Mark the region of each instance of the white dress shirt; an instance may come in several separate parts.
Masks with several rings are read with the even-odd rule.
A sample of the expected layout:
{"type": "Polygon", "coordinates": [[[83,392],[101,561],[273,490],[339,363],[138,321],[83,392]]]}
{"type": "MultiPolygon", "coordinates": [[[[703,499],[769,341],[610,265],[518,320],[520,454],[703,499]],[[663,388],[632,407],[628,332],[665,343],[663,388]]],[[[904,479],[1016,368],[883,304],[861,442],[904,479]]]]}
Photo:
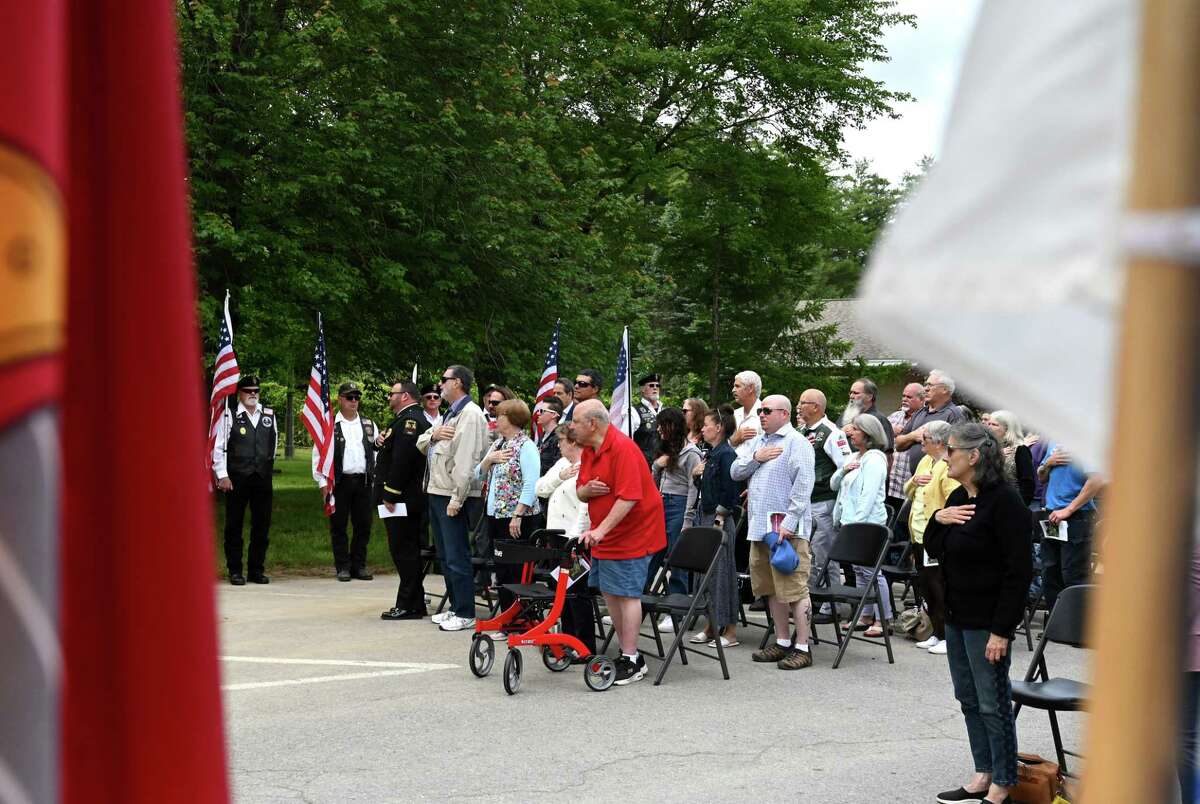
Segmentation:
{"type": "MultiPolygon", "coordinates": [[[[749,413],[745,411],[742,405],[738,405],[734,412],[735,422],[735,430],[739,431],[744,425],[752,425],[759,435],[763,432],[758,413],[761,406],[761,399],[756,399],[754,404],[749,413]]],[[[752,453],[748,446],[755,439],[751,437],[742,441],[735,449],[740,458],[752,453]]]]}
{"type": "Polygon", "coordinates": [[[560,473],[571,465],[570,461],[564,457],[559,459],[537,482],[536,493],[539,497],[548,497],[546,527],[550,529],[562,529],[568,537],[577,537],[589,528],[590,522],[587,504],[578,498],[576,488],[576,475],[562,481],[560,473]]]}
{"type": "MultiPolygon", "coordinates": [[[[342,466],[342,475],[366,474],[366,458],[363,446],[363,437],[362,416],[357,416],[352,420],[344,418],[340,411],[335,416],[335,427],[340,427],[345,443],[342,466]]],[[[319,487],[327,484],[327,478],[317,470],[319,459],[319,452],[315,444],[312,451],[312,475],[319,487]]]]}

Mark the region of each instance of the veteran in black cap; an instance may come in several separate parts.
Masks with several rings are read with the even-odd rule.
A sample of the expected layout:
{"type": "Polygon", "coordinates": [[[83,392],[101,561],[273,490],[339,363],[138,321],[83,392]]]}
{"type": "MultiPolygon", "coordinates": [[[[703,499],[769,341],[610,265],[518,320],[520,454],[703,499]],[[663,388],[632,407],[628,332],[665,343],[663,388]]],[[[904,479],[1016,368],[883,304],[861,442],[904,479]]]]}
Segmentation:
{"type": "Polygon", "coordinates": [[[426,506],[426,494],[422,491],[427,457],[417,448],[417,438],[431,427],[419,402],[418,388],[414,382],[401,381],[393,384],[388,399],[394,417],[382,434],[375,479],[375,503],[395,512],[399,505],[404,505],[404,515],[383,518],[388,537],[389,551],[399,576],[399,583],[395,606],[381,614],[383,620],[422,619],[426,614],[421,555],[422,524],[426,506]]]}
{"type": "Polygon", "coordinates": [[[649,464],[653,461],[658,442],[656,420],[663,407],[659,400],[661,383],[659,375],[653,372],[639,377],[638,384],[641,396],[633,411],[633,438],[649,464]]]}
{"type": "Polygon", "coordinates": [[[358,414],[362,391],[355,382],[343,382],[338,389],[337,402],[339,409],[334,422],[333,484],[318,470],[319,452],[314,445],[312,461],[313,476],[325,500],[332,492],[334,509],[329,518],[332,551],[337,580],[347,582],[352,579],[373,580],[367,568],[367,554],[372,518],[372,487],[377,429],[372,421],[358,414]],[[353,525],[353,540],[348,543],[347,522],[353,525]]]}
{"type": "Polygon", "coordinates": [[[212,463],[218,489],[226,494],[224,548],[229,580],[232,585],[245,585],[247,576],[242,575],[243,524],[245,511],[249,505],[251,518],[247,565],[249,581],[262,584],[270,583],[264,571],[269,539],[273,491],[272,484],[273,463],[278,443],[277,423],[272,409],[259,406],[260,382],[256,375],[248,374],[241,377],[237,385],[237,404],[234,410],[228,404],[219,423],[212,463]]]}
{"type": "Polygon", "coordinates": [[[426,418],[431,425],[436,424],[441,415],[440,409],[442,401],[439,389],[436,385],[428,384],[420,387],[421,403],[426,418]]]}

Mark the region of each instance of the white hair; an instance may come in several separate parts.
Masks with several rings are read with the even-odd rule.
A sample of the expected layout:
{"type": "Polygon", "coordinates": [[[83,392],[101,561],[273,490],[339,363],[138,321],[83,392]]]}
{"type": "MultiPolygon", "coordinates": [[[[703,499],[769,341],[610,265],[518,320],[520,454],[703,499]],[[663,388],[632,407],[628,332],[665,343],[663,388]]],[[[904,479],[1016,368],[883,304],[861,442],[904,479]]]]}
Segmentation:
{"type": "Polygon", "coordinates": [[[938,381],[938,384],[945,386],[948,392],[952,395],[954,394],[956,387],[955,381],[947,374],[940,370],[935,369],[929,372],[929,377],[936,377],[938,381]]]}
{"type": "Polygon", "coordinates": [[[739,381],[754,388],[756,396],[761,395],[762,387],[762,381],[760,375],[755,372],[750,370],[746,370],[735,375],[735,381],[739,381]]]}
{"type": "Polygon", "coordinates": [[[1005,434],[1002,440],[1005,446],[1016,446],[1023,443],[1025,434],[1018,420],[1012,412],[1005,410],[998,410],[990,413],[990,418],[1004,428],[1005,434]]]}

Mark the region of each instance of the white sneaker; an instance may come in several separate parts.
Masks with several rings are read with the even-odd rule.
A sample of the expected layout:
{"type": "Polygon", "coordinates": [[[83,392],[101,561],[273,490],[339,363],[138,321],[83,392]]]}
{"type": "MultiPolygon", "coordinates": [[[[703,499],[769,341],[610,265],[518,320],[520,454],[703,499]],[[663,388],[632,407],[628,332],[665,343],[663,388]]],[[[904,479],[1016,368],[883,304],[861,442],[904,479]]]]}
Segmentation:
{"type": "Polygon", "coordinates": [[[663,633],[673,633],[673,622],[669,616],[663,616],[658,623],[658,630],[663,633]]]}
{"type": "Polygon", "coordinates": [[[439,625],[447,620],[454,615],[452,610],[446,610],[440,613],[432,615],[431,622],[439,625]]]}
{"type": "Polygon", "coordinates": [[[451,616],[442,622],[439,626],[440,630],[445,631],[459,631],[463,630],[474,629],[476,622],[475,618],[464,618],[455,616],[451,616]]]}
{"type": "Polygon", "coordinates": [[[938,655],[947,655],[947,644],[945,640],[939,640],[937,644],[929,648],[928,653],[938,655]]]}
{"type": "Polygon", "coordinates": [[[502,631],[494,631],[492,632],[487,632],[487,635],[494,641],[507,641],[507,633],[502,631]]]}
{"type": "Polygon", "coordinates": [[[915,643],[915,648],[925,649],[927,650],[937,644],[940,640],[935,636],[928,637],[928,639],[915,643]]]}
{"type": "Polygon", "coordinates": [[[606,626],[611,627],[613,623],[612,619],[610,615],[604,615],[602,618],[602,623],[606,626]]]}

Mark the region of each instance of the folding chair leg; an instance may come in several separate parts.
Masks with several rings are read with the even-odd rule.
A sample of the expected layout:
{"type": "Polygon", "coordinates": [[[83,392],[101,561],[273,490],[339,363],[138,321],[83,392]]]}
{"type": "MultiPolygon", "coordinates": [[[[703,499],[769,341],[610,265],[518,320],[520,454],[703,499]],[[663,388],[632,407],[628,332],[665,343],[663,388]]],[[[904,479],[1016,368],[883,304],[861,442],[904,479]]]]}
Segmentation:
{"type": "MultiPolygon", "coordinates": [[[[890,637],[891,627],[891,620],[881,617],[880,618],[883,624],[883,632],[886,650],[888,658],[889,664],[894,664],[894,659],[890,637]]],[[[895,610],[893,607],[893,614],[895,610]]]]}
{"type": "Polygon", "coordinates": [[[1032,652],[1034,648],[1033,643],[1031,622],[1030,607],[1028,604],[1024,607],[1023,616],[1023,625],[1027,642],[1028,649],[1032,652]]]}
{"type": "MultiPolygon", "coordinates": [[[[837,669],[843,656],[851,641],[852,632],[840,640],[840,645],[838,653],[832,666],[832,669],[837,669]]],[[[866,604],[867,595],[865,592],[863,596],[859,601],[850,620],[849,620],[853,629],[853,624],[859,621],[866,604]]]]}
{"type": "Polygon", "coordinates": [[[767,621],[763,636],[759,646],[759,650],[765,649],[769,641],[774,638],[774,628],[773,617],[768,604],[766,611],[767,621]]]}
{"type": "MultiPolygon", "coordinates": [[[[719,629],[713,626],[713,631],[718,655],[724,679],[728,681],[730,677],[722,643],[722,636],[719,629]]],[[[715,613],[711,601],[707,610],[707,614],[709,623],[716,623],[715,613]]]]}
{"type": "Polygon", "coordinates": [[[607,632],[603,623],[603,618],[600,611],[599,602],[597,597],[591,595],[591,603],[593,611],[594,622],[595,622],[599,640],[604,641],[607,646],[607,632]]]}
{"type": "Polygon", "coordinates": [[[673,628],[676,633],[677,638],[674,642],[678,647],[681,663],[687,665],[688,661],[684,644],[678,637],[683,636],[688,629],[680,627],[685,623],[682,619],[678,620],[673,614],[670,614],[673,628]]]}
{"type": "Polygon", "coordinates": [[[1052,735],[1054,740],[1055,748],[1060,768],[1064,774],[1068,773],[1066,758],[1055,710],[1048,710],[1051,726],[1052,735]]]}
{"type": "MultiPolygon", "coordinates": [[[[686,658],[683,654],[682,639],[683,633],[677,630],[669,652],[665,654],[654,682],[654,686],[658,686],[661,682],[664,675],[676,652],[678,652],[682,660],[686,663],[686,658]]],[[[657,637],[657,625],[655,625],[656,639],[657,637]]]]}
{"type": "MultiPolygon", "coordinates": [[[[655,611],[650,613],[652,630],[657,649],[657,654],[659,658],[665,658],[663,644],[658,626],[658,613],[655,611]]],[[[647,614],[643,609],[643,618],[647,614]]]]}

